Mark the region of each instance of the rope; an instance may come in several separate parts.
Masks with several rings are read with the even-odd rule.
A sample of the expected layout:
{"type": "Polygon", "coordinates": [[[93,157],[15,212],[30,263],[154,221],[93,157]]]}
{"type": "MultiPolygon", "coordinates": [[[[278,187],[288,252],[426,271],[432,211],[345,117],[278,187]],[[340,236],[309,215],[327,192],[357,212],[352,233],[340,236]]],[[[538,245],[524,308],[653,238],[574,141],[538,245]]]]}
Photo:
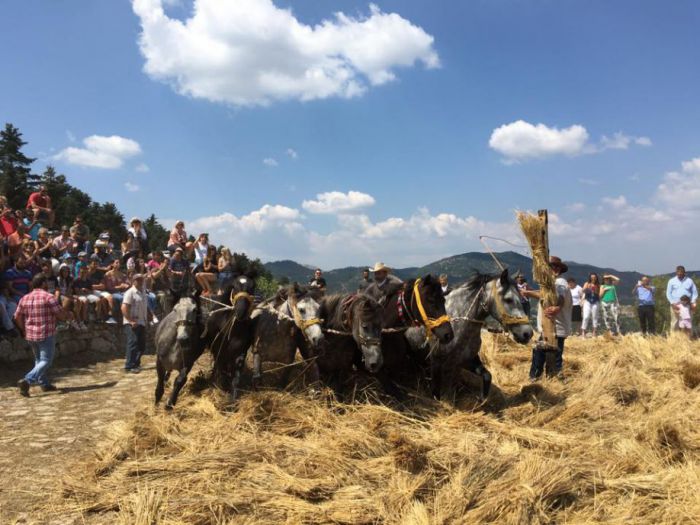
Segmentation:
{"type": "Polygon", "coordinates": [[[204,296],[200,296],[200,299],[202,299],[206,300],[223,307],[222,309],[234,309],[234,305],[226,305],[226,304],[204,296]]]}
{"type": "Polygon", "coordinates": [[[434,329],[450,321],[449,315],[445,314],[435,319],[428,316],[422,304],[419,290],[420,278],[417,278],[414,285],[413,295],[424,325],[425,325],[427,338],[428,338],[434,329]]]}
{"type": "Polygon", "coordinates": [[[529,324],[529,318],[525,316],[520,317],[511,315],[506,312],[501,296],[498,294],[497,281],[493,279],[492,284],[492,294],[495,299],[496,307],[500,317],[499,322],[505,327],[512,325],[529,324]]]}
{"type": "Polygon", "coordinates": [[[486,249],[487,253],[492,257],[501,271],[505,270],[505,268],[502,264],[498,259],[495,254],[484,240],[487,236],[479,236],[479,239],[486,249]]]}

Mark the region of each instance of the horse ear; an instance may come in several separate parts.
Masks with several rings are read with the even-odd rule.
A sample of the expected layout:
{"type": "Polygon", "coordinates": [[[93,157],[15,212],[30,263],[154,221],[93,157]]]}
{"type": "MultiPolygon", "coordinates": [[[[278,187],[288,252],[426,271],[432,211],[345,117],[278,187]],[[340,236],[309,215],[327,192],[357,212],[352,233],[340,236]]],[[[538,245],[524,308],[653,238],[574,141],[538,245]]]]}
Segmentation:
{"type": "Polygon", "coordinates": [[[253,280],[257,279],[258,275],[258,273],[257,269],[253,267],[254,268],[250,268],[245,274],[247,277],[253,280]]]}
{"type": "Polygon", "coordinates": [[[422,279],[422,280],[426,285],[430,285],[432,283],[433,279],[432,275],[430,274],[426,274],[422,279]]]}
{"type": "Polygon", "coordinates": [[[505,288],[509,285],[510,281],[509,273],[507,268],[505,268],[502,272],[500,276],[500,281],[503,288],[505,288]]]}

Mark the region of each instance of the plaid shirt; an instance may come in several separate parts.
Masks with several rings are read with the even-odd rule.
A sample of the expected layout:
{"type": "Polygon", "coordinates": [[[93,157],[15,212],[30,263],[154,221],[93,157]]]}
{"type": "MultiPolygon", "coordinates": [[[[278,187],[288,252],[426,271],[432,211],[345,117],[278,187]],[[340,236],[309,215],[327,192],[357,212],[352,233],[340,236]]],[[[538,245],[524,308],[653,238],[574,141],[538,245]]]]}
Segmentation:
{"type": "Polygon", "coordinates": [[[61,309],[55,297],[42,289],[35,289],[20,300],[15,314],[15,318],[23,318],[25,327],[26,337],[27,341],[42,341],[56,334],[56,318],[61,309]]]}

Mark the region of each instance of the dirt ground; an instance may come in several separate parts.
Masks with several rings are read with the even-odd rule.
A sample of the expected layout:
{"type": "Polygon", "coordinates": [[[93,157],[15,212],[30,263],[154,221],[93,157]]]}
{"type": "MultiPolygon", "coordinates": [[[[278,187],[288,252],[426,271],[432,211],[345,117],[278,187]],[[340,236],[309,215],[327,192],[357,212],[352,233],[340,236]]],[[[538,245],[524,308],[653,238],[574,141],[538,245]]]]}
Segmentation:
{"type": "Polygon", "coordinates": [[[86,458],[112,422],[123,419],[131,414],[153,395],[156,378],[153,355],[146,355],[142,361],[143,371],[139,374],[123,373],[123,358],[112,355],[82,355],[58,360],[50,376],[60,390],[45,393],[33,386],[30,398],[20,397],[15,383],[31,366],[26,363],[15,364],[12,368],[0,370],[0,405],[2,412],[0,429],[0,523],[42,523],[41,518],[33,510],[77,458],[86,458]]]}

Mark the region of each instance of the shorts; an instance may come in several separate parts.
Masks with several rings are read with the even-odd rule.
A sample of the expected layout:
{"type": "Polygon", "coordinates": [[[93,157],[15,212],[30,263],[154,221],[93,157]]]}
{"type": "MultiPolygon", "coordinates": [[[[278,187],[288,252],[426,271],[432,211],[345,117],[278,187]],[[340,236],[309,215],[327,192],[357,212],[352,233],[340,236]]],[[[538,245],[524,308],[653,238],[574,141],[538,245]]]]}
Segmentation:
{"type": "Polygon", "coordinates": [[[679,329],[683,329],[692,330],[692,320],[690,319],[679,319],[678,322],[678,327],[679,329]]]}
{"type": "Polygon", "coordinates": [[[223,272],[218,273],[217,277],[217,281],[219,286],[222,287],[225,283],[233,278],[233,274],[234,273],[225,271],[223,272]]]}
{"type": "Polygon", "coordinates": [[[571,317],[572,322],[582,322],[582,309],[581,305],[574,305],[572,308],[572,319],[571,317]]]}
{"type": "Polygon", "coordinates": [[[78,298],[81,302],[93,304],[98,302],[101,298],[101,297],[96,294],[91,294],[87,295],[79,296],[78,298]]]}

